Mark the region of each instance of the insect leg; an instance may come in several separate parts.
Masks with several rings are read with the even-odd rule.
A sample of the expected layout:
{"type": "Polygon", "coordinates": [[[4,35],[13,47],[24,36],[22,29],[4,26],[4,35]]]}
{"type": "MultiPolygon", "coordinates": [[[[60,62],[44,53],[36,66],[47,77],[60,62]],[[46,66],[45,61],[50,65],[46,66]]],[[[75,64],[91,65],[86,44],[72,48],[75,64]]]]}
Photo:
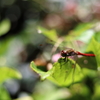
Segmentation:
{"type": "Polygon", "coordinates": [[[68,57],[65,57],[64,60],[66,63],[68,61],[68,57]]]}

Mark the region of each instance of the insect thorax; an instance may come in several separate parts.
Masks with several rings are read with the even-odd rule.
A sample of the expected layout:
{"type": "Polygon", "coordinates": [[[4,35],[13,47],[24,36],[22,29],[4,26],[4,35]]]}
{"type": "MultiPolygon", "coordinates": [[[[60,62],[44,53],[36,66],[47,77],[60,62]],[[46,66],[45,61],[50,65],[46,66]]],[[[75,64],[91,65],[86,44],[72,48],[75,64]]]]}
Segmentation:
{"type": "Polygon", "coordinates": [[[70,51],[66,51],[66,56],[71,56],[78,55],[76,54],[78,53],[73,50],[68,50],[70,51]]]}

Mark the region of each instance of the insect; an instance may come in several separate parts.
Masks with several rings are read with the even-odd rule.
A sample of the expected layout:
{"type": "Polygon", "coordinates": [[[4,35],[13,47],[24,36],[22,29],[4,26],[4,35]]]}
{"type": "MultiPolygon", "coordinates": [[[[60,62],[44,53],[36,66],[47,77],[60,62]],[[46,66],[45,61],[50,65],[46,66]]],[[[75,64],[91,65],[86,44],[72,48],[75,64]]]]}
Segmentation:
{"type": "Polygon", "coordinates": [[[92,54],[88,54],[82,53],[78,51],[72,50],[74,49],[70,49],[66,51],[62,50],[61,52],[61,56],[64,57],[65,57],[66,60],[66,57],[79,55],[91,57],[94,57],[96,55],[92,54]]]}
{"type": "MultiPolygon", "coordinates": [[[[93,54],[88,54],[82,53],[78,51],[72,50],[74,49],[70,49],[66,51],[62,50],[61,52],[61,56],[65,58],[63,59],[66,60],[66,58],[70,57],[68,56],[73,56],[77,57],[77,55],[79,55],[91,57],[95,57],[95,55],[93,54]]],[[[73,66],[72,65],[73,70],[72,79],[72,85],[75,81],[75,76],[74,76],[76,65],[76,60],[73,66]]]]}

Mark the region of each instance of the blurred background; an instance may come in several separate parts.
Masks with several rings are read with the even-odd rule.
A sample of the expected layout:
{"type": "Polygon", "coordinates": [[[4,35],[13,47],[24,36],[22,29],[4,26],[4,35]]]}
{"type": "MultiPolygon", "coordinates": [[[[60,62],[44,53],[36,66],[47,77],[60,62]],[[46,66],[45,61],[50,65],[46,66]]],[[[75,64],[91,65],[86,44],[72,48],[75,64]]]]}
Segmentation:
{"type": "MultiPolygon", "coordinates": [[[[78,83],[73,86],[73,88],[65,87],[60,87],[51,82],[47,80],[41,82],[39,79],[39,75],[34,72],[30,67],[30,62],[34,60],[35,64],[43,70],[46,71],[51,68],[53,63],[60,57],[60,51],[68,47],[73,48],[82,52],[86,52],[86,49],[90,41],[94,34],[99,33],[100,29],[100,1],[98,0],[42,0],[0,0],[0,66],[1,70],[0,75],[1,79],[0,80],[0,100],[74,100],[88,100],[100,100],[100,95],[99,97],[100,89],[100,81],[94,77],[90,78],[89,76],[85,79],[83,83],[78,83]]],[[[95,36],[99,42],[100,35],[95,36]]],[[[87,66],[94,68],[92,64],[87,66]]],[[[85,66],[80,62],[83,68],[85,66]]],[[[96,60],[94,64],[96,66],[96,60]]]]}

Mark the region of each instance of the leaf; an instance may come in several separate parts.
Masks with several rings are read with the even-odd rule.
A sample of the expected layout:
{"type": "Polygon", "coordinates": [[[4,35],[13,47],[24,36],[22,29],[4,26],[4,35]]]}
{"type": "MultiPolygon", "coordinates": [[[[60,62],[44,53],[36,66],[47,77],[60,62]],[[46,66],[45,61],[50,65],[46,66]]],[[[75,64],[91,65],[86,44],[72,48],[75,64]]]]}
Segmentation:
{"type": "Polygon", "coordinates": [[[89,43],[90,39],[91,39],[95,32],[92,30],[88,30],[79,35],[76,39],[81,41],[85,43],[89,43]]]}
{"type": "MultiPolygon", "coordinates": [[[[100,100],[100,84],[96,84],[94,88],[95,92],[93,96],[93,99],[91,100],[100,100]]],[[[99,82],[99,81],[98,80],[98,82],[99,82]]]]}
{"type": "Polygon", "coordinates": [[[31,65],[30,65],[32,69],[40,75],[41,79],[45,79],[46,78],[50,80],[58,85],[63,86],[68,86],[72,84],[73,82],[77,82],[81,81],[83,76],[80,68],[76,63],[76,68],[75,65],[74,67],[75,63],[73,60],[69,59],[68,60],[67,62],[63,61],[65,60],[61,58],[57,61],[59,62],[54,63],[53,68],[47,72],[40,71],[40,69],[36,69],[38,68],[34,65],[34,62],[31,62],[31,65]]]}
{"type": "Polygon", "coordinates": [[[70,94],[70,90],[69,92],[68,88],[64,87],[66,88],[57,88],[54,84],[47,80],[44,81],[40,83],[39,81],[36,85],[34,91],[35,91],[32,96],[33,96],[34,100],[63,100],[64,99],[65,100],[70,94]]]}
{"type": "Polygon", "coordinates": [[[93,37],[87,49],[87,52],[92,51],[96,56],[95,55],[97,63],[98,67],[100,67],[100,43],[98,43],[93,37]]]}
{"type": "Polygon", "coordinates": [[[80,40],[84,42],[88,42],[90,40],[94,33],[92,30],[90,30],[93,26],[95,24],[91,23],[80,23],[82,24],[78,24],[76,28],[69,32],[69,34],[65,37],[65,41],[69,42],[70,40],[70,42],[76,40],[80,40]],[[85,38],[85,39],[84,40],[84,38],[85,38]]]}
{"type": "Polygon", "coordinates": [[[100,32],[96,32],[98,33],[95,33],[94,37],[96,41],[100,43],[100,32]]]}
{"type": "Polygon", "coordinates": [[[44,28],[39,26],[38,28],[38,32],[39,31],[44,35],[51,40],[56,41],[58,39],[56,30],[52,29],[53,30],[48,30],[44,28]]]}
{"type": "Polygon", "coordinates": [[[85,57],[81,57],[77,59],[77,63],[82,67],[80,68],[86,68],[90,69],[97,70],[97,65],[96,58],[94,57],[87,57],[83,56],[85,57]]]}
{"type": "Polygon", "coordinates": [[[0,83],[2,83],[6,80],[10,78],[14,78],[21,79],[21,74],[19,72],[7,67],[0,67],[0,83]]]}
{"type": "Polygon", "coordinates": [[[77,63],[75,67],[75,62],[73,60],[69,59],[68,60],[67,62],[63,61],[65,60],[61,58],[62,59],[57,60],[59,61],[57,62],[53,65],[53,72],[51,76],[50,75],[49,79],[57,83],[58,85],[63,86],[68,86],[76,82],[77,82],[81,81],[83,76],[82,73],[82,72],[79,66],[78,65],[77,63]]]}
{"type": "Polygon", "coordinates": [[[12,46],[10,44],[12,40],[12,38],[7,38],[7,39],[0,41],[0,55],[5,55],[3,54],[7,53],[7,51],[9,47],[10,46],[12,46]]]}
{"type": "Polygon", "coordinates": [[[32,61],[30,65],[31,68],[38,74],[39,74],[39,75],[41,79],[42,80],[46,79],[49,75],[50,77],[51,71],[45,72],[44,72],[36,67],[36,66],[33,61],[32,61]]]}
{"type": "Polygon", "coordinates": [[[79,24],[78,24],[76,28],[75,28],[73,32],[78,35],[79,35],[89,29],[93,27],[94,24],[92,23],[81,23],[79,24]]]}
{"type": "Polygon", "coordinates": [[[97,71],[91,69],[83,68],[82,70],[84,74],[84,76],[86,76],[87,78],[87,76],[92,78],[92,79],[96,77],[97,77],[97,71]]]}
{"type": "Polygon", "coordinates": [[[9,93],[7,91],[3,86],[3,85],[0,84],[0,100],[11,100],[9,93]]]}
{"type": "Polygon", "coordinates": [[[91,97],[90,93],[90,89],[86,86],[87,85],[83,83],[79,84],[81,83],[77,83],[73,85],[70,89],[71,93],[72,93],[70,97],[65,100],[92,100],[91,97]]]}
{"type": "Polygon", "coordinates": [[[0,23],[0,36],[1,36],[5,34],[10,30],[10,25],[11,27],[10,22],[8,19],[6,19],[1,22],[0,23]]]}

